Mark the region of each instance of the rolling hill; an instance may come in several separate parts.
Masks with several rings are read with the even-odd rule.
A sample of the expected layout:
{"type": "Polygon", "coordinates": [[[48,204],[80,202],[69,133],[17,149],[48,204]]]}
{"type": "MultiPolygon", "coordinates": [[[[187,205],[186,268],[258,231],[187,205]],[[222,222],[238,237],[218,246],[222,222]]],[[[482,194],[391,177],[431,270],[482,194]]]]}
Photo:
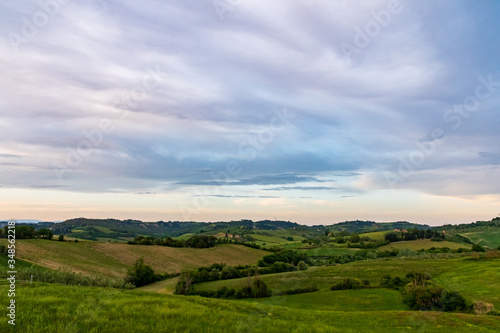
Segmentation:
{"type": "MultiPolygon", "coordinates": [[[[201,249],[189,248],[174,248],[162,246],[131,245],[119,243],[110,243],[89,241],[71,242],[63,242],[38,239],[30,239],[28,240],[17,240],[17,257],[24,260],[52,269],[66,268],[72,271],[86,275],[101,275],[116,278],[123,278],[126,274],[127,269],[140,257],[144,257],[146,263],[152,266],[158,273],[174,273],[179,271],[221,262],[230,265],[239,265],[254,264],[269,252],[234,244],[218,245],[212,248],[201,249]]],[[[6,240],[1,238],[0,245],[6,245],[6,240]]]]}

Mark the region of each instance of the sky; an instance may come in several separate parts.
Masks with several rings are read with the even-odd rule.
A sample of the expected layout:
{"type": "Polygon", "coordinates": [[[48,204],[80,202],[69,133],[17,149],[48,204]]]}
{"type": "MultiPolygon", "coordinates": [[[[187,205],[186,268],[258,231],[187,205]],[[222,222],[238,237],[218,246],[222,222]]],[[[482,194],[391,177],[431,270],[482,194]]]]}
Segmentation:
{"type": "Polygon", "coordinates": [[[213,221],[277,219],[307,224],[329,224],[348,220],[405,221],[435,225],[463,223],[494,218],[500,214],[500,20],[500,1],[370,1],[284,0],[132,1],[70,0],[0,1],[0,219],[66,220],[74,217],[136,219],[147,221],[213,221]]]}

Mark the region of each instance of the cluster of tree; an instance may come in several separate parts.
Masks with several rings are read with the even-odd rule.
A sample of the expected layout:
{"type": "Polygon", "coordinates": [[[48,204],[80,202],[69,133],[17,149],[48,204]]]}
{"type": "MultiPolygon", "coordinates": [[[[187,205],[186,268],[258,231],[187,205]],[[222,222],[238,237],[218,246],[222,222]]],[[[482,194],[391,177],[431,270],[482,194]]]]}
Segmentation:
{"type": "Polygon", "coordinates": [[[292,250],[284,250],[282,251],[265,256],[262,260],[259,260],[258,265],[260,267],[268,267],[272,265],[277,262],[288,263],[297,266],[301,260],[307,264],[312,265],[312,262],[308,256],[304,253],[299,253],[292,250]]]}
{"type": "MultiPolygon", "coordinates": [[[[17,225],[15,228],[15,233],[16,239],[30,239],[37,238],[52,239],[54,235],[50,229],[44,228],[37,230],[32,226],[21,225],[17,225]]],[[[3,238],[7,238],[8,230],[8,226],[5,226],[1,235],[3,238]]]]}
{"type": "Polygon", "coordinates": [[[127,274],[125,281],[137,287],[143,286],[157,281],[163,280],[170,277],[177,276],[179,274],[156,274],[153,268],[145,263],[143,256],[135,262],[133,266],[128,269],[127,274]]]}
{"type": "Polygon", "coordinates": [[[403,300],[412,310],[425,311],[423,310],[456,312],[471,312],[472,306],[467,304],[465,299],[457,292],[453,291],[448,291],[441,287],[432,283],[430,274],[419,272],[412,272],[407,274],[404,278],[398,277],[392,277],[389,275],[384,276],[380,284],[383,287],[400,290],[403,295],[403,300]]]}
{"type": "Polygon", "coordinates": [[[224,280],[261,275],[301,270],[306,270],[308,264],[313,264],[306,254],[300,254],[290,250],[285,250],[266,256],[263,260],[259,261],[259,267],[245,265],[247,266],[228,266],[223,263],[219,264],[215,263],[209,266],[203,267],[199,267],[194,271],[184,272],[178,282],[176,288],[179,290],[185,290],[184,293],[187,293],[191,288],[193,284],[218,280],[224,280]]]}
{"type": "Polygon", "coordinates": [[[344,278],[343,280],[337,283],[330,288],[332,291],[339,290],[360,289],[369,288],[370,286],[370,281],[365,279],[366,280],[352,279],[348,278],[344,278]]]}
{"type": "MultiPolygon", "coordinates": [[[[277,292],[273,292],[270,288],[269,289],[263,280],[255,279],[252,286],[248,286],[238,289],[238,290],[224,286],[216,290],[202,291],[198,291],[194,289],[189,290],[185,295],[196,295],[204,297],[217,298],[232,298],[236,299],[251,298],[260,298],[274,295],[277,296],[292,295],[313,292],[318,291],[318,287],[314,286],[288,289],[277,292]]],[[[181,294],[183,291],[182,287],[178,287],[180,288],[174,292],[181,294]]]]}
{"type": "Polygon", "coordinates": [[[228,266],[223,263],[219,264],[215,263],[210,266],[203,267],[199,267],[194,271],[184,272],[178,283],[180,284],[184,283],[188,285],[188,287],[192,284],[212,281],[221,280],[225,280],[253,276],[285,272],[301,270],[307,270],[307,264],[303,261],[298,262],[297,265],[290,263],[281,262],[277,261],[265,267],[245,266],[240,265],[238,266],[228,266]]]}
{"type": "Polygon", "coordinates": [[[424,229],[419,229],[415,227],[415,228],[406,232],[402,230],[398,232],[393,231],[393,232],[386,233],[384,237],[386,241],[391,242],[406,241],[410,241],[420,239],[429,239],[437,241],[444,240],[445,238],[445,234],[436,230],[429,229],[423,230],[424,229]]]}
{"type": "Polygon", "coordinates": [[[169,237],[161,238],[150,236],[139,236],[135,237],[133,241],[126,242],[129,244],[148,245],[158,245],[172,247],[182,247],[203,248],[207,248],[214,247],[217,242],[217,238],[214,236],[203,236],[193,236],[186,240],[176,240],[169,237]]]}

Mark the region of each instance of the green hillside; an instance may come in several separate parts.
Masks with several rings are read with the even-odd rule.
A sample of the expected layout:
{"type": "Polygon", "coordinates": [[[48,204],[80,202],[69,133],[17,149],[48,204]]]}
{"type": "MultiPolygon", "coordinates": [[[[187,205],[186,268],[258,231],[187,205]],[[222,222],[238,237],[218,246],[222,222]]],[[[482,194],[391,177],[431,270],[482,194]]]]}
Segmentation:
{"type": "MultiPolygon", "coordinates": [[[[471,302],[475,300],[480,300],[495,304],[495,308],[500,308],[500,259],[480,261],[466,261],[462,258],[450,259],[441,259],[409,260],[396,258],[389,260],[369,260],[353,262],[348,264],[325,267],[311,267],[307,270],[294,272],[263,275],[259,277],[275,292],[291,289],[315,286],[321,291],[328,291],[333,284],[345,278],[356,278],[361,280],[365,279],[369,280],[371,285],[378,285],[384,275],[389,275],[403,277],[408,273],[417,271],[431,274],[434,280],[439,282],[444,286],[461,292],[463,296],[471,302]],[[476,283],[479,275],[481,279],[481,284],[476,283]]],[[[237,279],[208,282],[194,285],[197,290],[216,290],[224,286],[231,288],[241,288],[249,284],[248,278],[237,279]]]]}
{"type": "MultiPolygon", "coordinates": [[[[8,325],[6,320],[0,321],[0,331],[32,333],[49,332],[125,333],[148,332],[268,332],[272,333],[295,332],[399,332],[403,331],[432,332],[499,332],[500,322],[497,317],[454,313],[402,311],[354,311],[334,306],[320,310],[303,309],[272,304],[164,295],[160,294],[102,288],[78,287],[35,284],[26,286],[19,286],[17,300],[17,315],[15,327],[8,325]]],[[[5,295],[8,287],[0,286],[0,292],[5,295]]],[[[379,298],[377,302],[388,302],[387,298],[379,298]]]]}
{"type": "MultiPolygon", "coordinates": [[[[63,242],[38,239],[28,239],[26,240],[17,240],[17,257],[51,269],[67,268],[72,271],[86,275],[101,275],[114,278],[123,278],[128,268],[140,257],[144,257],[146,263],[150,265],[159,273],[173,273],[197,267],[221,262],[231,265],[239,265],[254,264],[269,252],[238,245],[218,245],[213,248],[200,249],[192,248],[175,248],[160,246],[131,245],[120,243],[112,243],[88,241],[72,242],[63,242]]],[[[0,245],[7,244],[6,239],[0,239],[0,245]]]]}

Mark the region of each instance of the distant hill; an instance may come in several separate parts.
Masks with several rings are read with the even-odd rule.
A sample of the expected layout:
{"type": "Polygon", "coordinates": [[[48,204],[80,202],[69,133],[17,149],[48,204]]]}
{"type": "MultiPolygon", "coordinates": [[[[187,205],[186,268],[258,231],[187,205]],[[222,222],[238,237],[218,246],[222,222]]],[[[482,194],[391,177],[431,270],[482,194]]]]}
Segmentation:
{"type": "Polygon", "coordinates": [[[98,219],[91,219],[81,217],[50,225],[44,224],[44,227],[50,227],[55,234],[62,234],[70,237],[93,240],[127,240],[139,235],[161,237],[176,237],[187,234],[197,234],[214,235],[222,233],[238,234],[279,230],[290,230],[303,231],[303,234],[312,235],[324,233],[326,230],[331,231],[363,232],[384,231],[396,229],[408,229],[412,228],[427,229],[431,226],[412,223],[404,221],[378,223],[371,221],[348,221],[326,226],[322,225],[316,226],[301,225],[296,222],[264,220],[260,221],[244,220],[225,222],[192,222],[169,221],[145,222],[138,220],[98,219]]]}
{"type": "Polygon", "coordinates": [[[174,237],[189,233],[198,234],[196,233],[214,234],[231,230],[247,229],[270,230],[289,229],[308,230],[310,227],[291,222],[283,221],[274,221],[266,220],[255,222],[249,220],[245,220],[226,222],[187,222],[171,221],[145,222],[137,220],[100,219],[74,218],[51,226],[52,231],[56,234],[60,234],[67,235],[71,237],[94,240],[101,239],[113,239],[124,240],[132,238],[139,235],[161,237],[169,236],[174,237]]]}
{"type": "Polygon", "coordinates": [[[418,229],[427,229],[431,228],[429,225],[412,223],[405,221],[389,222],[385,222],[363,221],[357,220],[355,221],[349,221],[337,223],[326,227],[329,231],[333,232],[346,231],[352,233],[354,232],[359,233],[371,232],[380,231],[388,231],[396,229],[412,229],[416,227],[418,229]]]}

